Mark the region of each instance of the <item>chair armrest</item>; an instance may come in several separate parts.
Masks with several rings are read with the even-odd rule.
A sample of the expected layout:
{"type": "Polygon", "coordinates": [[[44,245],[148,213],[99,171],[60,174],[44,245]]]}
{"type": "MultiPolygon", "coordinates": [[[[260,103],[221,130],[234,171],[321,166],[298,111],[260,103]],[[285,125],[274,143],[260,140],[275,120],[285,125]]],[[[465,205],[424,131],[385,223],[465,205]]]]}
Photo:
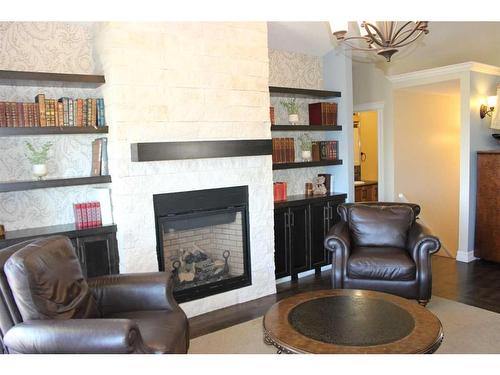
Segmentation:
{"type": "Polygon", "coordinates": [[[127,319],[71,319],[69,320],[45,320],[29,321],[15,325],[7,333],[4,338],[4,343],[10,353],[39,354],[68,354],[72,353],[83,354],[101,353],[112,354],[143,353],[147,351],[143,342],[136,323],[127,319]]]}
{"type": "Polygon", "coordinates": [[[438,238],[432,235],[428,229],[419,223],[415,223],[410,229],[408,239],[408,249],[411,255],[413,260],[418,264],[421,257],[433,254],[440,250],[441,244],[438,238]]]}
{"type": "Polygon", "coordinates": [[[110,313],[149,310],[173,310],[179,308],[173,297],[172,292],[173,283],[171,279],[171,274],[164,272],[155,272],[153,273],[142,273],[111,275],[102,276],[89,279],[88,282],[96,299],[100,309],[104,316],[110,313]]]}
{"type": "Polygon", "coordinates": [[[350,237],[347,222],[341,221],[331,228],[325,238],[324,243],[325,247],[333,253],[339,251],[344,258],[348,258],[350,251],[350,237]]]}

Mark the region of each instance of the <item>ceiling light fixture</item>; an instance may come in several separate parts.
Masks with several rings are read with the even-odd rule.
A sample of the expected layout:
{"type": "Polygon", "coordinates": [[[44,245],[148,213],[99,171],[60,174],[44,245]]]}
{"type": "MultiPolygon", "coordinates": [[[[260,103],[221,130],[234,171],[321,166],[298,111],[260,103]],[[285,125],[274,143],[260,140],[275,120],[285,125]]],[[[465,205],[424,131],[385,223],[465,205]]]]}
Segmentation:
{"type": "Polygon", "coordinates": [[[352,27],[353,23],[330,21],[330,27],[333,34],[338,41],[349,46],[354,50],[375,52],[384,57],[389,63],[393,54],[397,52],[402,47],[409,45],[418,39],[421,35],[429,33],[428,26],[428,21],[411,21],[407,22],[387,21],[382,22],[374,21],[364,21],[358,22],[352,27]]]}

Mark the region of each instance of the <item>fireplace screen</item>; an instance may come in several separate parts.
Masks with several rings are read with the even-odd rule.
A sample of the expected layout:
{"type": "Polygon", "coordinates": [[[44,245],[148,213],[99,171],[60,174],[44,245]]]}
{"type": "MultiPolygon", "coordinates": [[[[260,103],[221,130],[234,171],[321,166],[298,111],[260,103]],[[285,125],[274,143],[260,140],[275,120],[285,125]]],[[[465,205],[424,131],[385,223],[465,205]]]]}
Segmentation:
{"type": "Polygon", "coordinates": [[[183,212],[157,217],[158,245],[160,268],[172,272],[174,287],[174,295],[178,302],[186,301],[221,292],[243,286],[250,285],[248,245],[247,238],[247,206],[239,206],[183,212]]]}

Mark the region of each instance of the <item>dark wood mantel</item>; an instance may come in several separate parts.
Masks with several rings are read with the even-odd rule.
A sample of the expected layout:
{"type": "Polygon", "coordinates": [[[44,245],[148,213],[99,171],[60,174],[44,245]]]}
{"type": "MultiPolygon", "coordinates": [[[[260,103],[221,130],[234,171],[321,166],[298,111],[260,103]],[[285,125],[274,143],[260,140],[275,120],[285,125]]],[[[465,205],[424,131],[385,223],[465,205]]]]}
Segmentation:
{"type": "Polygon", "coordinates": [[[247,156],[272,155],[272,143],[271,139],[257,140],[228,140],[206,141],[168,142],[135,143],[131,144],[131,158],[133,162],[142,162],[155,161],[211,158],[232,157],[247,156]]]}

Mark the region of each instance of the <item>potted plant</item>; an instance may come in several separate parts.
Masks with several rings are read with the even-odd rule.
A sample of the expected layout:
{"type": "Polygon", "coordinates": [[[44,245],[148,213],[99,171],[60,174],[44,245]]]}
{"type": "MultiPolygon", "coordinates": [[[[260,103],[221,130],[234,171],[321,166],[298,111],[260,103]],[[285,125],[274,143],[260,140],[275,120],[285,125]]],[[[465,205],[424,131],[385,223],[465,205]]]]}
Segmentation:
{"type": "Polygon", "coordinates": [[[312,141],[310,137],[307,133],[305,133],[299,137],[300,146],[301,150],[301,156],[304,162],[305,161],[311,161],[312,159],[312,141]]]}
{"type": "Polygon", "coordinates": [[[298,112],[299,114],[299,108],[295,98],[294,98],[287,101],[281,101],[282,106],[283,106],[287,109],[289,120],[289,122],[293,125],[297,124],[299,121],[298,112]]]}
{"type": "Polygon", "coordinates": [[[47,165],[46,165],[48,158],[48,153],[52,145],[52,142],[47,142],[38,150],[30,143],[26,141],[26,145],[28,150],[28,154],[25,154],[32,164],[32,171],[34,176],[41,180],[43,176],[47,175],[47,165]]]}

